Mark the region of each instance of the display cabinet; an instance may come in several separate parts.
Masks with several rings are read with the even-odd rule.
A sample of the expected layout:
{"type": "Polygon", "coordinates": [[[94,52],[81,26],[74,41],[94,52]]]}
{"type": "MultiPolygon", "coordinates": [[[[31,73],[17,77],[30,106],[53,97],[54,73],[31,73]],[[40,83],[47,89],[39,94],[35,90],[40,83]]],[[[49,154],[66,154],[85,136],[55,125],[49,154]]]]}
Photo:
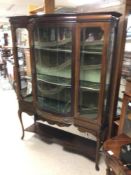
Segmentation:
{"type": "MultiPolygon", "coordinates": [[[[34,98],[36,112],[42,119],[54,124],[58,124],[60,126],[73,124],[83,131],[90,132],[96,136],[97,140],[97,149],[99,149],[102,135],[108,127],[109,117],[108,119],[108,114],[110,107],[112,93],[111,88],[113,80],[113,71],[118,61],[113,62],[114,41],[115,37],[118,18],[109,14],[100,13],[100,14],[77,14],[46,15],[33,20],[34,24],[32,27],[32,53],[33,68],[34,98]]],[[[98,153],[96,157],[96,163],[98,160],[98,153]]]]}
{"type": "MultiPolygon", "coordinates": [[[[77,14],[51,14],[39,16],[26,17],[26,25],[14,25],[15,17],[10,19],[14,36],[14,47],[17,78],[17,89],[19,104],[19,116],[21,120],[20,114],[23,109],[32,108],[37,116],[35,122],[35,127],[39,120],[46,121],[50,124],[56,124],[59,126],[68,126],[73,125],[83,132],[91,133],[95,137],[95,141],[89,140],[86,142],[81,140],[82,144],[87,143],[86,148],[89,154],[95,157],[92,158],[96,161],[96,168],[98,169],[99,152],[100,146],[108,134],[108,125],[110,120],[109,116],[110,106],[113,102],[112,99],[113,93],[112,88],[116,82],[114,78],[114,71],[119,60],[114,57],[115,47],[115,41],[117,29],[117,25],[120,14],[118,13],[105,12],[101,13],[77,14]],[[25,46],[21,45],[26,42],[21,35],[25,31],[25,27],[27,32],[29,30],[30,46],[31,70],[29,67],[27,70],[31,72],[32,78],[30,78],[30,74],[25,73],[27,66],[28,65],[25,58],[25,46]],[[33,89],[28,89],[28,84],[31,80],[33,89]],[[32,105],[27,107],[26,104],[27,102],[32,105]],[[28,22],[28,28],[27,25],[27,20],[28,22]]],[[[66,143],[68,139],[73,137],[71,136],[61,136],[62,131],[60,129],[56,135],[61,140],[66,138],[66,143]]],[[[76,142],[70,141],[69,145],[73,144],[74,150],[79,147],[81,153],[83,148],[75,144],[76,142]]],[[[55,133],[50,126],[44,132],[51,130],[53,134],[55,133]]],[[[17,16],[16,19],[20,19],[17,16]]],[[[23,127],[22,119],[21,122],[23,127]]]]}

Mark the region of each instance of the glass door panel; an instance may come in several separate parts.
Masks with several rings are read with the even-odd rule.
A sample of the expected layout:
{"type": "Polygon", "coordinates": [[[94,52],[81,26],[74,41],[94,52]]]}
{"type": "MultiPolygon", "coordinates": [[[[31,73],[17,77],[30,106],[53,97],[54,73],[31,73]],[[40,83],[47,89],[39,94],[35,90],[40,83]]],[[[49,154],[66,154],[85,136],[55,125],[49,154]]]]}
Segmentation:
{"type": "Polygon", "coordinates": [[[19,72],[20,88],[21,97],[25,100],[30,101],[32,101],[32,91],[31,74],[31,62],[30,57],[29,40],[29,36],[27,29],[23,28],[17,28],[16,33],[17,45],[16,43],[17,50],[18,66],[19,72]]]}
{"type": "Polygon", "coordinates": [[[101,68],[102,60],[103,40],[103,36],[104,34],[101,28],[97,27],[85,27],[81,29],[81,42],[80,61],[80,105],[79,103],[80,109],[80,115],[84,117],[86,117],[90,119],[94,119],[97,117],[98,109],[98,103],[100,87],[100,82],[101,68]]]}
{"type": "Polygon", "coordinates": [[[35,29],[34,34],[34,44],[36,68],[37,82],[37,100],[38,106],[42,109],[50,112],[66,114],[70,112],[71,110],[71,70],[72,48],[72,33],[71,28],[65,27],[61,27],[50,26],[46,27],[40,27],[35,29]]]}

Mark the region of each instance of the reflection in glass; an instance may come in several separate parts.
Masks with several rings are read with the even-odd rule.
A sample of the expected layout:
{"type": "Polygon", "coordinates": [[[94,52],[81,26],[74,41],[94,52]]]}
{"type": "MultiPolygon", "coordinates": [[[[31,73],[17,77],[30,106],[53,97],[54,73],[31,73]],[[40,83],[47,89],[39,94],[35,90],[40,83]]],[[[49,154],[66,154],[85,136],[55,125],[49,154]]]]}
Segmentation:
{"type": "Polygon", "coordinates": [[[80,69],[80,114],[91,119],[95,119],[97,117],[98,107],[98,102],[100,86],[100,75],[102,58],[103,38],[103,31],[98,27],[89,27],[87,28],[82,28],[81,31],[81,42],[80,69]]]}
{"type": "Polygon", "coordinates": [[[31,74],[30,56],[29,43],[29,38],[27,29],[23,28],[18,28],[16,31],[17,42],[16,46],[17,44],[17,53],[18,65],[19,71],[20,87],[21,96],[24,100],[31,101],[32,101],[32,97],[31,93],[32,91],[31,74]]]}
{"type": "Polygon", "coordinates": [[[126,35],[125,47],[122,66],[121,78],[120,83],[119,97],[118,104],[117,109],[118,107],[117,111],[118,115],[120,115],[122,106],[123,91],[125,91],[126,79],[128,79],[128,77],[131,77],[131,12],[130,12],[127,18],[127,22],[126,35]]]}
{"type": "Polygon", "coordinates": [[[28,39],[29,35],[28,37],[28,32],[26,28],[17,28],[16,33],[17,43],[17,47],[20,46],[20,47],[24,47],[29,48],[29,37],[28,39]]]}
{"type": "Polygon", "coordinates": [[[69,28],[65,27],[39,27],[41,28],[36,28],[34,32],[34,37],[35,59],[36,64],[37,80],[37,93],[38,105],[43,109],[52,112],[66,114],[70,112],[71,110],[71,68],[72,48],[72,44],[71,31],[69,28]]]}
{"type": "Polygon", "coordinates": [[[123,128],[124,133],[125,133],[129,136],[131,137],[131,100],[129,103],[128,101],[126,112],[125,120],[124,123],[125,121],[124,126],[124,130],[123,128]]]}

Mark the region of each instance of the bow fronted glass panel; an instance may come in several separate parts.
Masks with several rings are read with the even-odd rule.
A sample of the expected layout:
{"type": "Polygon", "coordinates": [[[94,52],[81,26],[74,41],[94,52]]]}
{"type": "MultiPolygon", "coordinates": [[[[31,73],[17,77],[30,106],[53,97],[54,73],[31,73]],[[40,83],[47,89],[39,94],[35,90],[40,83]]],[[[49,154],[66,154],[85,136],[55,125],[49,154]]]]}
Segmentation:
{"type": "Polygon", "coordinates": [[[62,114],[66,114],[70,112],[71,110],[71,91],[72,75],[71,71],[72,49],[72,32],[71,28],[66,27],[62,26],[60,27],[54,26],[43,26],[36,28],[34,34],[34,40],[35,56],[37,87],[37,102],[39,107],[44,110],[55,113],[62,114]]]}

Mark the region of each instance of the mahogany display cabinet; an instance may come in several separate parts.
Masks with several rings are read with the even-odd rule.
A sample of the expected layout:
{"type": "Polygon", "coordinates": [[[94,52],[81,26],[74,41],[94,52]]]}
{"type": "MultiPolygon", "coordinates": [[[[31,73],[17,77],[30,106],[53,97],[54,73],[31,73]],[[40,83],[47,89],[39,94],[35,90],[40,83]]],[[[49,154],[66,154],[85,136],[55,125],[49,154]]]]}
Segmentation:
{"type": "Polygon", "coordinates": [[[110,106],[112,103],[113,92],[112,88],[116,82],[114,79],[115,68],[119,61],[114,56],[116,46],[115,42],[117,30],[117,26],[120,14],[113,12],[103,12],[101,13],[75,14],[48,14],[40,16],[20,17],[11,17],[10,20],[12,32],[14,49],[15,68],[18,100],[19,104],[19,115],[24,135],[24,129],[21,117],[21,112],[31,113],[35,114],[35,131],[40,131],[40,127],[37,121],[39,120],[48,122],[50,125],[56,124],[59,126],[68,126],[72,125],[78,128],[82,132],[91,133],[96,138],[95,140],[85,139],[52,127],[42,125],[44,129],[44,135],[46,132],[55,140],[59,140],[60,144],[63,139],[63,145],[76,151],[87,154],[89,158],[95,160],[97,170],[98,168],[99,152],[101,144],[105,140],[108,133],[110,119],[109,116],[110,106]],[[28,57],[26,61],[26,53],[29,48],[28,57]],[[28,41],[25,38],[28,32],[28,41]],[[25,47],[28,42],[29,40],[29,46],[25,47]],[[29,83],[31,84],[29,89],[29,83]]]}

